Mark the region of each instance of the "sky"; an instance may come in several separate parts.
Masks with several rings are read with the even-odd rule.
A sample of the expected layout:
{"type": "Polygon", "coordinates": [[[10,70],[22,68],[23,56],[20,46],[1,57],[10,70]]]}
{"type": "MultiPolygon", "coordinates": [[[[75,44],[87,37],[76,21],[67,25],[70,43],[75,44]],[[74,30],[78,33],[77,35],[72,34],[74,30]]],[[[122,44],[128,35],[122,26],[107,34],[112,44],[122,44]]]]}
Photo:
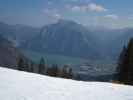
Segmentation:
{"type": "Polygon", "coordinates": [[[9,24],[20,24],[31,25],[35,27],[40,27],[47,24],[50,24],[59,20],[60,19],[66,19],[75,21],[82,24],[86,26],[96,26],[114,28],[118,28],[133,27],[133,0],[0,0],[0,21],[5,22],[9,24]]]}

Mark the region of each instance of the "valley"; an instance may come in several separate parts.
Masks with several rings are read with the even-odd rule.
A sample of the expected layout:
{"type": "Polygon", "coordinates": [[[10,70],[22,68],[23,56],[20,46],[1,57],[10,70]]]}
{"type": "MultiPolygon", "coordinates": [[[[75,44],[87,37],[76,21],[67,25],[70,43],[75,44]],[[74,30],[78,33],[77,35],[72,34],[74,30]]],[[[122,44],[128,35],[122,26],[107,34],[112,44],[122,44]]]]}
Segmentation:
{"type": "Polygon", "coordinates": [[[41,28],[36,28],[28,26],[20,25],[9,25],[4,23],[0,23],[0,34],[12,42],[14,46],[20,50],[20,52],[22,52],[25,57],[31,60],[37,64],[39,63],[41,57],[43,57],[47,65],[51,66],[53,64],[57,64],[61,69],[64,65],[68,65],[71,66],[74,72],[79,74],[82,78],[80,79],[87,80],[93,79],[96,80],[100,79],[103,77],[108,77],[103,79],[107,79],[111,80],[112,76],[114,75],[116,70],[117,62],[120,52],[124,45],[126,45],[129,39],[133,36],[132,32],[133,32],[131,28],[123,29],[113,29],[98,29],[96,28],[90,29],[84,26],[73,21],[67,20],[60,20],[56,23],[44,26],[41,28]],[[100,34],[106,34],[102,36],[100,34]]]}

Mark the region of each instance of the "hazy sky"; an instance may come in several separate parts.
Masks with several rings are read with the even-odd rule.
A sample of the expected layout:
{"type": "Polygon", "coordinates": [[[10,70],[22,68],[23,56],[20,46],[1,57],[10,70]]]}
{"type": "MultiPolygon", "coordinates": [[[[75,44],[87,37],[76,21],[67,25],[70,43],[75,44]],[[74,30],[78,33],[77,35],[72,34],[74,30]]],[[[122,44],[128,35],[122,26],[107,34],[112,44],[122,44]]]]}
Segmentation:
{"type": "Polygon", "coordinates": [[[0,0],[0,21],[2,21],[11,24],[23,24],[35,26],[40,26],[51,23],[58,20],[59,19],[68,19],[76,21],[79,23],[89,26],[103,26],[116,28],[129,27],[133,27],[133,0],[0,0]]]}

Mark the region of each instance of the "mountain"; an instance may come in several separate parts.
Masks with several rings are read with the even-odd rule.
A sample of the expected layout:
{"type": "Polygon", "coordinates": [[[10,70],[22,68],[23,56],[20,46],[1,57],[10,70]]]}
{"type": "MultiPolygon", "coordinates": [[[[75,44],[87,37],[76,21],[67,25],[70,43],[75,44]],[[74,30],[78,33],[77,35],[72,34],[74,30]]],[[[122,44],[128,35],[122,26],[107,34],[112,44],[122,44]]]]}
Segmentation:
{"type": "Polygon", "coordinates": [[[107,51],[111,54],[113,55],[111,56],[115,56],[113,57],[117,58],[125,45],[126,47],[128,43],[131,38],[133,38],[133,29],[131,28],[125,28],[127,29],[122,29],[116,32],[120,34],[118,36],[114,36],[114,38],[109,42],[110,48],[107,49],[111,49],[107,51]]]}
{"type": "Polygon", "coordinates": [[[10,68],[15,68],[15,67],[17,63],[17,57],[21,55],[21,53],[15,48],[11,42],[1,36],[0,37],[0,65],[3,66],[10,68]]]}
{"type": "Polygon", "coordinates": [[[38,32],[39,34],[40,29],[39,28],[35,28],[30,26],[22,25],[16,24],[18,25],[9,25],[2,22],[0,22],[0,35],[4,36],[6,38],[11,41],[17,46],[21,45],[22,43],[36,36],[37,34],[38,32]]]}
{"type": "Polygon", "coordinates": [[[15,38],[15,31],[13,26],[6,24],[2,22],[0,22],[0,35],[1,35],[6,38],[10,40],[14,40],[15,38]]]}
{"type": "Polygon", "coordinates": [[[34,52],[46,54],[53,54],[65,56],[78,57],[93,59],[111,59],[115,60],[118,58],[119,54],[120,53],[123,46],[127,44],[129,38],[133,37],[133,30],[132,28],[118,29],[110,29],[94,27],[95,28],[88,28],[84,26],[73,21],[65,20],[60,20],[56,23],[45,26],[41,28],[35,28],[30,26],[22,25],[10,25],[0,22],[0,34],[9,40],[13,42],[16,47],[23,49],[27,49],[34,52]]]}
{"type": "Polygon", "coordinates": [[[98,57],[98,53],[96,49],[97,44],[96,39],[93,35],[93,33],[86,28],[80,24],[76,23],[72,21],[64,20],[60,20],[60,21],[54,24],[53,24],[46,26],[45,26],[41,29],[39,34],[34,38],[30,40],[24,44],[23,45],[24,47],[22,48],[26,48],[40,52],[44,52],[56,54],[59,54],[67,56],[81,57],[92,58],[98,57]]]}
{"type": "Polygon", "coordinates": [[[133,96],[133,88],[132,86],[113,84],[114,83],[95,82],[86,82],[70,80],[66,79],[54,78],[46,76],[39,75],[30,73],[2,68],[0,68],[0,99],[3,100],[56,100],[54,99],[59,100],[132,100],[133,96]]]}
{"type": "Polygon", "coordinates": [[[96,35],[94,36],[99,38],[98,42],[99,44],[97,48],[97,49],[101,55],[101,58],[104,59],[115,59],[115,61],[118,57],[124,45],[125,46],[126,46],[129,40],[129,39],[133,37],[133,28],[116,29],[111,29],[101,28],[96,28],[98,27],[90,29],[93,33],[94,34],[96,35]]]}
{"type": "Polygon", "coordinates": [[[18,25],[20,24],[12,26],[14,27],[15,39],[16,43],[18,43],[18,46],[25,42],[26,41],[27,41],[31,39],[37,35],[40,31],[40,28],[35,28],[30,26],[22,25],[18,25]]]}

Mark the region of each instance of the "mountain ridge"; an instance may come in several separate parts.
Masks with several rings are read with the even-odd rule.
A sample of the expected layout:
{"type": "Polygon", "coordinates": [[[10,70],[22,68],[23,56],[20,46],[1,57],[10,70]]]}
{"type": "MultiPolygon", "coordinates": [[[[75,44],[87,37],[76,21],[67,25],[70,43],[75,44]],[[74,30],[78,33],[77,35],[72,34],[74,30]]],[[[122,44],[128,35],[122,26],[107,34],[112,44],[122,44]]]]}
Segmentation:
{"type": "Polygon", "coordinates": [[[26,48],[39,52],[45,52],[64,55],[70,56],[73,56],[89,58],[93,59],[94,58],[101,59],[111,58],[116,59],[118,56],[123,46],[126,45],[129,38],[133,37],[132,33],[133,29],[132,28],[118,29],[113,30],[103,29],[91,29],[73,21],[67,20],[61,20],[56,23],[50,24],[51,25],[46,25],[41,28],[35,28],[28,26],[21,25],[17,26],[7,25],[9,24],[0,23],[0,34],[2,34],[7,38],[12,41],[16,43],[18,47],[22,48],[26,48]]]}
{"type": "MultiPolygon", "coordinates": [[[[29,41],[33,41],[25,44],[29,44],[25,47],[29,47],[33,49],[42,49],[36,51],[42,51],[42,50],[49,53],[54,53],[68,55],[76,56],[78,55],[80,57],[85,56],[87,57],[85,53],[84,55],[84,52],[91,51],[96,53],[96,52],[93,48],[93,43],[95,46],[95,41],[93,41],[94,37],[92,33],[87,29],[81,25],[74,22],[61,20],[62,21],[57,22],[57,23],[46,26],[43,27],[39,35],[32,40],[29,41]],[[33,47],[35,46],[40,46],[38,47],[33,47]],[[82,52],[82,56],[80,53],[82,52]],[[37,43],[39,44],[36,44],[37,43]],[[82,48],[82,51],[81,50],[82,48]],[[53,50],[55,51],[52,51],[53,50]]],[[[88,52],[88,56],[92,54],[91,53],[89,54],[88,52]]]]}

